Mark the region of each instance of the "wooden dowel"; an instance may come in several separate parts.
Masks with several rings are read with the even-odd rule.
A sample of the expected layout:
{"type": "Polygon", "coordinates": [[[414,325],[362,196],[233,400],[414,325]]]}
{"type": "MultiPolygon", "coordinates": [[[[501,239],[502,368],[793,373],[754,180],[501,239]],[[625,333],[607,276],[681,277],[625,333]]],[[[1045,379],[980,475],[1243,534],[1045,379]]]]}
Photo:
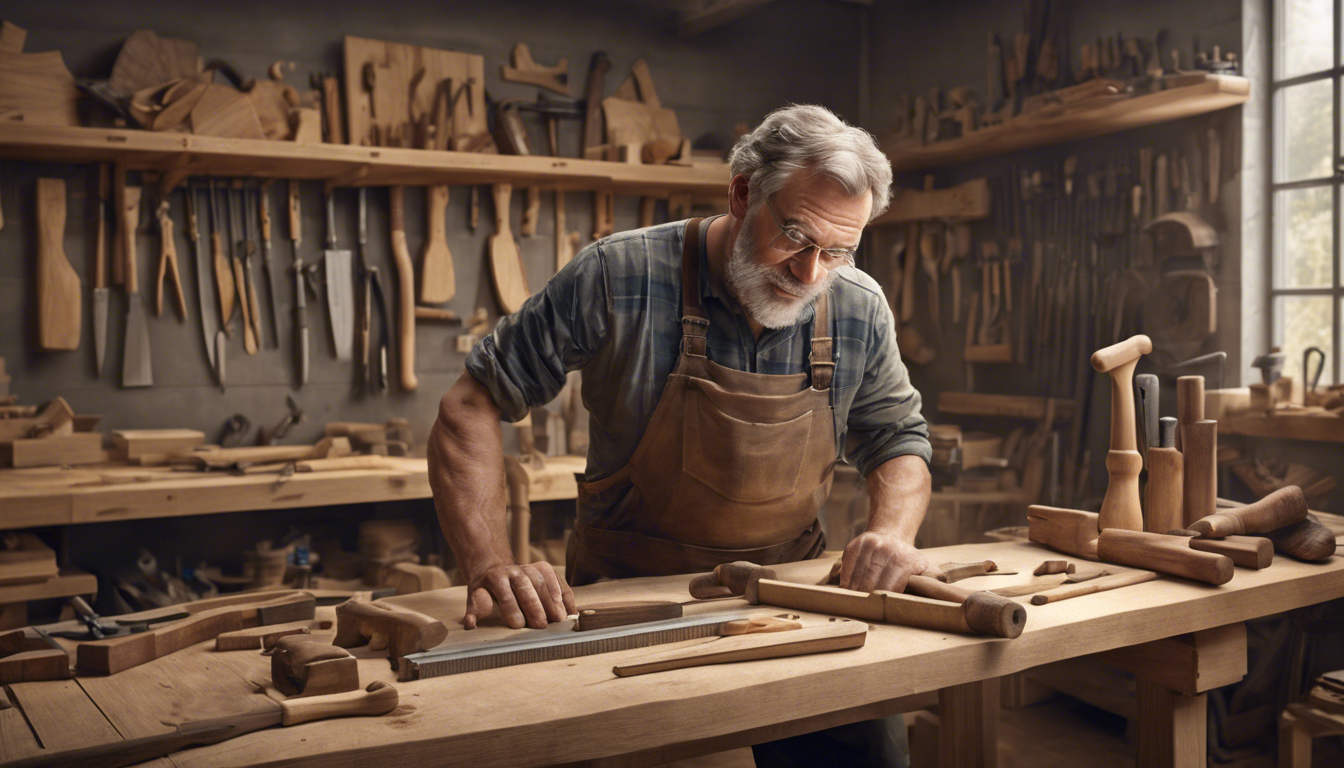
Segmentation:
{"type": "Polygon", "coordinates": [[[1217,422],[1212,420],[1200,420],[1190,424],[1180,431],[1184,434],[1184,449],[1182,453],[1184,461],[1183,498],[1183,527],[1187,528],[1202,518],[1214,514],[1217,491],[1216,458],[1217,444],[1217,422]]]}

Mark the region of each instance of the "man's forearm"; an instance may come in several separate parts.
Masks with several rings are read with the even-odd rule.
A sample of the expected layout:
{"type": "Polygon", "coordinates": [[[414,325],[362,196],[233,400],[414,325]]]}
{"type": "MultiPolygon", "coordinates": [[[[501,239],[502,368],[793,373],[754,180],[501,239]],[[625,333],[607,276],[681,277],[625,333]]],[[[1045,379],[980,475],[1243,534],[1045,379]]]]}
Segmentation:
{"type": "Polygon", "coordinates": [[[484,389],[467,373],[445,394],[428,442],[428,474],[442,531],[464,575],[469,578],[496,563],[513,563],[505,524],[505,488],[501,430],[498,411],[484,389]]]}
{"type": "Polygon", "coordinates": [[[931,495],[931,477],[925,461],[919,456],[905,455],[893,458],[881,464],[868,475],[867,486],[870,498],[868,531],[894,536],[912,545],[927,510],[931,495]]]}

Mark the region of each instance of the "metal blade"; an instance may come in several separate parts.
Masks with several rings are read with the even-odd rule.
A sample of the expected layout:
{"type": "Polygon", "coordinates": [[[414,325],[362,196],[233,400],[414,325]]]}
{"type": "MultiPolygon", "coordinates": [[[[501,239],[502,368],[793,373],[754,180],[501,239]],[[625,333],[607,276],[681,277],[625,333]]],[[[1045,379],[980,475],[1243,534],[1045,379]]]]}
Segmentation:
{"type": "Polygon", "coordinates": [[[122,378],[122,387],[140,387],[153,385],[150,351],[150,347],[145,304],[142,296],[137,293],[128,293],[128,307],[122,378]]]}
{"type": "Polygon", "coordinates": [[[217,379],[222,391],[224,391],[226,386],[226,358],[227,336],[224,331],[217,331],[215,338],[217,379]]]}
{"type": "Polygon", "coordinates": [[[277,271],[272,269],[271,262],[272,249],[269,240],[264,240],[262,252],[262,268],[266,285],[268,311],[271,329],[266,346],[272,349],[278,348],[279,344],[278,338],[280,331],[276,304],[277,298],[283,290],[283,286],[276,283],[277,271]]]}
{"type": "Polygon", "coordinates": [[[199,305],[204,344],[212,369],[216,369],[215,337],[218,331],[218,319],[215,312],[214,299],[208,280],[212,272],[212,267],[199,241],[193,243],[195,258],[199,305]]]}
{"type": "Polygon", "coordinates": [[[327,297],[330,322],[336,359],[346,361],[351,360],[353,356],[354,318],[354,296],[352,270],[352,256],[350,251],[330,250],[324,252],[327,297]]]}
{"type": "Polygon", "coordinates": [[[93,320],[97,372],[101,376],[105,359],[107,332],[109,288],[93,288],[94,309],[93,320]]]}

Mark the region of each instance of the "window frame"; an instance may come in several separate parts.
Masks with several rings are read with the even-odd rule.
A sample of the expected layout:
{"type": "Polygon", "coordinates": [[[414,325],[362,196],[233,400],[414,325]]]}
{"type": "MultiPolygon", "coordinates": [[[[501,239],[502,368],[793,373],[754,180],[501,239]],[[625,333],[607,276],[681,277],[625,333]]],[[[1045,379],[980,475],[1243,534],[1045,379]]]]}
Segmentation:
{"type": "Polygon", "coordinates": [[[1341,355],[1344,351],[1344,317],[1344,269],[1341,265],[1341,239],[1344,235],[1341,208],[1344,203],[1344,148],[1342,141],[1341,89],[1344,82],[1344,0],[1333,0],[1332,32],[1333,48],[1331,68],[1296,75],[1282,80],[1277,79],[1280,62],[1278,26],[1284,0],[1270,0],[1268,27],[1270,46],[1269,68],[1270,74],[1269,114],[1268,179],[1266,198],[1269,227],[1270,257],[1268,261],[1267,318],[1271,343],[1277,345],[1282,330],[1279,326],[1278,299],[1285,297],[1327,297],[1331,299],[1330,358],[1329,379],[1336,384],[1344,384],[1344,369],[1341,365],[1341,355]],[[1278,194],[1284,191],[1323,188],[1331,188],[1331,257],[1332,285],[1312,288],[1278,288],[1276,270],[1281,237],[1276,216],[1278,194]],[[1332,82],[1332,171],[1330,176],[1281,182],[1275,180],[1283,158],[1279,140],[1281,115],[1275,112],[1281,93],[1290,88],[1323,81],[1332,82]]]}

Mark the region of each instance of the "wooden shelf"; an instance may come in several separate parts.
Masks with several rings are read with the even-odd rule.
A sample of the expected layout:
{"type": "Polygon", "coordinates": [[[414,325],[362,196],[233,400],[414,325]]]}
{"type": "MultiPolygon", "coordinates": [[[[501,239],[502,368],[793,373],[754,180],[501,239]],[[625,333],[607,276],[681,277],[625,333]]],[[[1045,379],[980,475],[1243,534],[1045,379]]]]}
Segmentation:
{"type": "Polygon", "coordinates": [[[1223,434],[1340,443],[1344,443],[1344,418],[1328,415],[1299,414],[1293,415],[1280,413],[1273,416],[1249,415],[1229,415],[1218,422],[1218,433],[1223,434]]]}
{"type": "Polygon", "coordinates": [[[0,121],[0,159],[81,164],[120,162],[129,170],[153,170],[167,174],[176,182],[189,175],[249,177],[332,181],[336,186],[368,186],[511,183],[517,186],[539,186],[551,189],[598,190],[618,193],[663,196],[676,191],[723,198],[730,177],[726,163],[698,163],[691,166],[647,165],[553,157],[504,155],[225,138],[138,130],[37,126],[0,121]]]}
{"type": "Polygon", "coordinates": [[[94,575],[75,569],[62,569],[60,574],[42,582],[0,586],[0,605],[46,599],[50,599],[97,594],[97,579],[94,575]]]}
{"type": "Polygon", "coordinates": [[[1204,82],[1134,97],[1117,97],[1094,102],[1061,112],[1047,110],[974,132],[965,137],[923,146],[884,147],[895,172],[908,172],[956,164],[1011,152],[1113,133],[1175,120],[1224,109],[1244,103],[1249,97],[1249,80],[1239,76],[1209,75],[1204,82]]]}
{"type": "Polygon", "coordinates": [[[944,392],[939,394],[936,407],[940,415],[986,416],[1040,421],[1046,417],[1047,401],[1053,400],[1055,407],[1055,422],[1070,421],[1075,413],[1075,401],[1071,399],[1047,398],[1043,397],[959,392],[944,392]]]}

